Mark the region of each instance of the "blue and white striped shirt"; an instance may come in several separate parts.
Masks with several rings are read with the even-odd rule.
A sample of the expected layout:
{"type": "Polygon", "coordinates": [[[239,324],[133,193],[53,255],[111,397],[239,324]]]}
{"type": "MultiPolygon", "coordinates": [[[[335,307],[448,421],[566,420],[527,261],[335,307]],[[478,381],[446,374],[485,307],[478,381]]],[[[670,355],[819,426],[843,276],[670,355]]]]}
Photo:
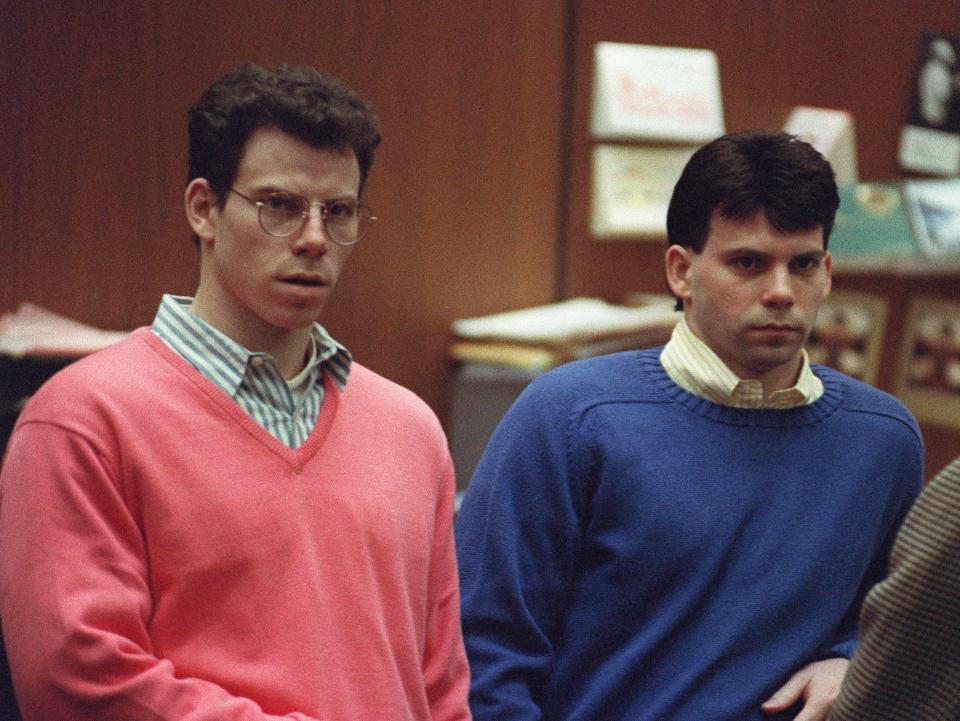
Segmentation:
{"type": "Polygon", "coordinates": [[[323,327],[315,323],[312,330],[311,357],[302,372],[289,381],[284,379],[276,362],[269,354],[251,352],[188,310],[193,298],[165,294],[162,300],[152,325],[153,332],[175,352],[231,397],[263,428],[290,448],[298,448],[313,431],[324,397],[324,385],[321,371],[325,369],[341,391],[345,388],[352,361],[349,352],[330,337],[323,327]]]}

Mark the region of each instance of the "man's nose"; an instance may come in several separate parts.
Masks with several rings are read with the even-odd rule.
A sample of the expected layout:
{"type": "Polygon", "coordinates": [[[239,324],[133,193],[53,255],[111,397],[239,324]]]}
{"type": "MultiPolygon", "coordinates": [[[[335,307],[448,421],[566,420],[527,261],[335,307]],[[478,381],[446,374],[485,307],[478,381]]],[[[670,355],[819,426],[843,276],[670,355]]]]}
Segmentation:
{"type": "Polygon", "coordinates": [[[763,303],[769,307],[789,307],[793,305],[795,297],[793,278],[788,268],[775,267],[769,272],[764,290],[763,303]]]}
{"type": "Polygon", "coordinates": [[[293,252],[298,255],[316,256],[325,253],[329,247],[330,241],[324,222],[324,206],[319,203],[312,203],[308,215],[293,247],[293,252]]]}

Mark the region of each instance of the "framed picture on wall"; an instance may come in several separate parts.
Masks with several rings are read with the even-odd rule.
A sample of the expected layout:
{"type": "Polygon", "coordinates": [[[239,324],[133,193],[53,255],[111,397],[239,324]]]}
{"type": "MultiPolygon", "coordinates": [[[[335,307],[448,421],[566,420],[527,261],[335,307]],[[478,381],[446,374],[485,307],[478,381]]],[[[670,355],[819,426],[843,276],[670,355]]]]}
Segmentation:
{"type": "Polygon", "coordinates": [[[898,155],[900,166],[906,170],[937,175],[951,176],[960,172],[960,38],[926,32],[921,32],[918,45],[911,104],[905,124],[902,128],[898,155]]]}
{"type": "Polygon", "coordinates": [[[928,297],[914,299],[909,308],[906,327],[898,372],[897,393],[918,419],[941,425],[960,427],[960,302],[928,297]]]}
{"type": "Polygon", "coordinates": [[[833,291],[821,307],[806,349],[811,361],[834,368],[850,376],[871,384],[876,384],[888,309],[886,298],[872,294],[848,291],[833,291]]]}

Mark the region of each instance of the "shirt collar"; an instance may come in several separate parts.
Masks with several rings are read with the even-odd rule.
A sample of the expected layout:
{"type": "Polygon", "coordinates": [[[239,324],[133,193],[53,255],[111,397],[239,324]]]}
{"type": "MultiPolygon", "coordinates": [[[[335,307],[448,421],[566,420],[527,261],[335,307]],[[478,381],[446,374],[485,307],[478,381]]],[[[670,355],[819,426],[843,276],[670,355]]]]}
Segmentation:
{"type": "MultiPolygon", "coordinates": [[[[164,294],[153,323],[153,331],[182,357],[232,397],[236,395],[249,366],[274,361],[269,354],[250,351],[188,310],[194,299],[189,297],[164,294]]],[[[314,323],[311,332],[312,351],[310,359],[301,374],[311,374],[323,364],[341,391],[345,388],[352,360],[348,350],[335,341],[321,325],[314,323]]]]}
{"type": "Polygon", "coordinates": [[[721,360],[711,348],[691,331],[684,318],[680,318],[661,354],[661,363],[672,380],[685,390],[698,396],[722,405],[749,408],[785,409],[815,402],[823,393],[823,383],[812,371],[806,351],[802,350],[802,366],[797,382],[793,387],[776,391],[765,399],[760,381],[749,379],[741,379],[721,360]]]}

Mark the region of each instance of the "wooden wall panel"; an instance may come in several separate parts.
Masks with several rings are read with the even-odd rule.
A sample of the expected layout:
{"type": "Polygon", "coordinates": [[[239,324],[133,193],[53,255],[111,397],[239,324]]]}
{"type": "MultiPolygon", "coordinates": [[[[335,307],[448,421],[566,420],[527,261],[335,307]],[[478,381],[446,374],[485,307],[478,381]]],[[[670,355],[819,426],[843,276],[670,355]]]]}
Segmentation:
{"type": "MultiPolygon", "coordinates": [[[[616,300],[632,290],[662,291],[662,243],[595,242],[589,236],[588,117],[593,43],[603,40],[714,48],[719,55],[727,128],[780,127],[790,108],[800,103],[848,108],[855,116],[862,178],[896,178],[895,144],[907,102],[917,36],[922,27],[960,34],[960,4],[957,0],[794,2],[780,0],[559,2],[548,0],[465,4],[428,0],[259,4],[233,0],[198,3],[55,0],[0,1],[0,105],[4,122],[0,124],[0,312],[27,299],[102,327],[128,328],[149,322],[162,292],[192,293],[196,282],[196,257],[182,216],[186,109],[212,79],[243,61],[311,63],[341,76],[378,107],[386,136],[371,177],[368,199],[383,219],[378,232],[356,250],[324,320],[364,363],[414,389],[444,416],[447,330],[451,319],[551,301],[558,276],[561,295],[592,294],[616,300]]],[[[906,280],[838,278],[837,287],[895,289],[899,300],[921,291],[922,284],[906,280]]],[[[959,449],[955,434],[933,430],[928,435],[931,468],[959,449]]],[[[947,279],[931,285],[937,295],[955,295],[956,284],[947,279]]],[[[902,323],[902,302],[891,319],[891,329],[902,323]]]]}
{"type": "MultiPolygon", "coordinates": [[[[574,103],[569,162],[571,190],[566,208],[564,292],[567,296],[586,294],[618,300],[630,291],[667,292],[663,274],[664,240],[645,242],[598,241],[591,238],[588,227],[590,186],[589,159],[593,142],[589,135],[589,106],[593,71],[592,48],[599,40],[714,49],[718,56],[726,124],[729,131],[757,128],[779,129],[793,107],[800,104],[848,109],[854,116],[861,179],[882,180],[902,177],[896,163],[897,141],[909,101],[918,37],[922,29],[960,35],[960,3],[955,0],[920,0],[913,2],[842,0],[835,2],[764,0],[732,0],[705,3],[689,0],[670,3],[628,0],[612,0],[602,3],[577,2],[574,29],[574,103]]],[[[920,293],[959,298],[960,276],[939,279],[838,276],[834,287],[867,290],[887,295],[893,302],[880,386],[892,389],[907,298],[920,293]]],[[[933,474],[960,452],[960,432],[925,426],[928,471],[933,474]]]]}
{"type": "Polygon", "coordinates": [[[195,3],[61,0],[4,2],[0,35],[3,118],[0,128],[3,203],[0,218],[0,312],[28,300],[102,327],[129,328],[149,322],[162,292],[193,293],[197,260],[183,216],[182,193],[185,182],[185,111],[212,79],[244,61],[308,63],[339,75],[376,106],[383,122],[384,142],[371,175],[367,199],[383,219],[375,235],[356,249],[324,321],[364,363],[417,391],[443,416],[445,403],[447,330],[452,319],[550,301],[554,293],[564,9],[550,0],[464,4],[437,0],[285,3],[252,3],[236,0],[195,3]]]}

